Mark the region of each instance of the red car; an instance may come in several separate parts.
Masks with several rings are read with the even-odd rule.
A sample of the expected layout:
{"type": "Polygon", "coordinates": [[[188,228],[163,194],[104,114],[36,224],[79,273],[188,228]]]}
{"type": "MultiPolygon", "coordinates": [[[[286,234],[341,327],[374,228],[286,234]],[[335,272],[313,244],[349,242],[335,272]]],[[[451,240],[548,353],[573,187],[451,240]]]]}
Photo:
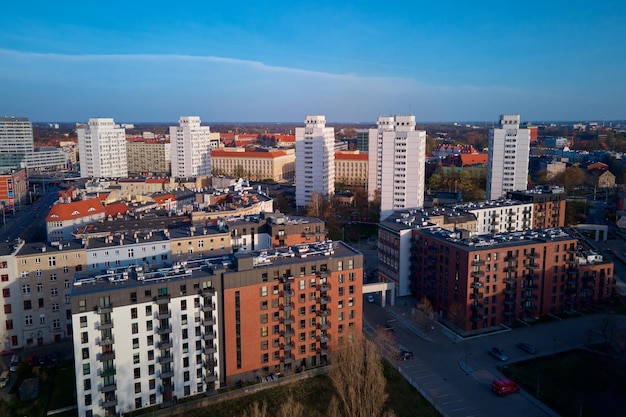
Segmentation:
{"type": "Polygon", "coordinates": [[[504,396],[508,394],[515,393],[519,392],[520,388],[515,382],[507,378],[497,378],[492,381],[492,389],[497,395],[504,396]]]}

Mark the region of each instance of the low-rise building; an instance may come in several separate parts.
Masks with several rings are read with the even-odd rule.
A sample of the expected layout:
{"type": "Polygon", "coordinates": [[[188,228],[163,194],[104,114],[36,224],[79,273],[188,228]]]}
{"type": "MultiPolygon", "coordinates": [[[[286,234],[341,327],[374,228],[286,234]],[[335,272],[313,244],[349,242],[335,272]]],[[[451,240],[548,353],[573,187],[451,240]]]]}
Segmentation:
{"type": "Polygon", "coordinates": [[[361,153],[358,151],[341,151],[339,152],[335,152],[335,181],[342,184],[349,186],[367,187],[368,179],[368,156],[367,152],[361,153]]]}
{"type": "Polygon", "coordinates": [[[238,177],[251,180],[263,180],[270,179],[277,182],[280,182],[293,179],[295,174],[295,154],[292,149],[274,150],[269,150],[265,152],[253,151],[247,151],[243,148],[223,148],[211,150],[212,172],[215,175],[224,175],[238,177]]]}
{"type": "Polygon", "coordinates": [[[532,222],[531,229],[541,229],[561,227],[565,226],[566,198],[566,193],[562,187],[550,186],[538,186],[530,190],[512,191],[507,194],[508,198],[522,202],[527,202],[532,203],[533,207],[532,212],[532,222]]]}

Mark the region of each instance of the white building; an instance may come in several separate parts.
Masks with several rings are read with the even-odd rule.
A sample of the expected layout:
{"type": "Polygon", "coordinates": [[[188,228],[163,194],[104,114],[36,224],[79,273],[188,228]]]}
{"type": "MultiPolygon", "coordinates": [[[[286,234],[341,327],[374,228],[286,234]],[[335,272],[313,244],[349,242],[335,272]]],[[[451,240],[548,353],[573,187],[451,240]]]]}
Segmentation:
{"type": "Polygon", "coordinates": [[[379,117],[377,124],[378,129],[370,129],[369,140],[369,157],[368,193],[371,200],[375,197],[376,190],[380,190],[381,208],[380,220],[385,219],[396,210],[422,208],[424,201],[426,132],[415,129],[415,116],[411,115],[390,117],[379,117]]]}
{"type": "Polygon", "coordinates": [[[179,119],[179,126],[170,126],[171,162],[171,172],[173,177],[180,178],[186,178],[202,176],[207,176],[211,175],[210,158],[211,142],[210,127],[201,125],[200,117],[194,116],[181,116],[179,119]]]}
{"type": "Polygon", "coordinates": [[[505,197],[508,191],[527,190],[528,165],[530,149],[530,129],[520,129],[520,114],[507,114],[500,117],[500,128],[490,129],[488,156],[489,160],[487,180],[487,200],[494,200],[505,197]]]}
{"type": "Polygon", "coordinates": [[[68,157],[62,149],[49,147],[43,148],[35,148],[33,136],[32,125],[28,119],[23,117],[0,117],[0,168],[14,169],[15,168],[23,168],[41,170],[67,168],[68,162],[68,157]]]}
{"type": "Polygon", "coordinates": [[[302,207],[307,205],[313,193],[317,193],[324,197],[328,197],[334,195],[335,169],[334,159],[335,143],[335,137],[334,128],[326,127],[325,115],[307,115],[305,122],[305,127],[296,128],[296,168],[295,173],[296,195],[296,205],[302,207]]]}
{"type": "Polygon", "coordinates": [[[97,177],[106,177],[119,178],[128,176],[125,129],[115,124],[113,118],[90,118],[87,126],[82,126],[77,129],[80,160],[80,173],[82,178],[97,177]]]}
{"type": "Polygon", "coordinates": [[[477,222],[477,226],[475,234],[479,235],[488,234],[497,234],[510,232],[523,231],[532,229],[533,221],[533,202],[522,202],[514,200],[509,200],[499,199],[501,200],[478,202],[472,202],[454,206],[456,210],[466,211],[475,215],[477,222]]]}

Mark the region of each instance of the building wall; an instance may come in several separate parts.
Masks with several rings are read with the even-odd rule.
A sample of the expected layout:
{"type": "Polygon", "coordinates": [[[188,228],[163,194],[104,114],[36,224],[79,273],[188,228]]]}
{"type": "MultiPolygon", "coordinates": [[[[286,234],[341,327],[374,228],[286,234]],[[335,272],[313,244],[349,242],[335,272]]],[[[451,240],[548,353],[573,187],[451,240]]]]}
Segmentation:
{"type": "Polygon", "coordinates": [[[509,198],[524,202],[530,202],[533,204],[532,229],[542,229],[563,227],[565,225],[566,195],[564,192],[553,192],[549,191],[543,192],[538,189],[524,191],[512,192],[508,193],[509,198]]]}
{"type": "Polygon", "coordinates": [[[127,150],[128,172],[137,174],[138,173],[159,174],[170,175],[171,169],[171,147],[169,142],[157,141],[128,141],[126,146],[127,150]]]}
{"type": "Polygon", "coordinates": [[[502,115],[500,119],[500,128],[491,129],[489,139],[489,161],[487,179],[487,200],[495,200],[505,196],[507,191],[522,190],[527,190],[528,163],[530,148],[530,130],[520,128],[520,115],[502,115]]]}
{"type": "Polygon", "coordinates": [[[210,154],[211,145],[210,130],[209,126],[201,126],[201,121],[199,117],[195,116],[181,116],[179,119],[179,126],[170,126],[170,133],[171,155],[171,171],[173,177],[181,178],[185,178],[211,175],[210,154]]]}
{"type": "Polygon", "coordinates": [[[366,154],[335,152],[335,180],[340,183],[350,186],[366,187],[368,182],[368,155],[366,154]]]}
{"type": "Polygon", "coordinates": [[[13,209],[15,206],[28,201],[28,182],[25,169],[20,169],[6,174],[0,175],[0,202],[4,208],[13,209]]]}
{"type": "Polygon", "coordinates": [[[335,174],[334,151],[334,145],[335,139],[334,128],[326,127],[325,115],[307,115],[305,122],[305,127],[296,128],[296,171],[295,175],[296,191],[296,205],[302,207],[308,203],[312,194],[317,193],[324,197],[331,197],[334,193],[335,174]]]}
{"type": "Polygon", "coordinates": [[[293,179],[295,174],[295,154],[293,150],[285,151],[253,152],[247,152],[242,148],[236,148],[233,150],[224,148],[212,151],[211,156],[212,172],[217,175],[238,176],[240,173],[243,178],[255,180],[271,179],[278,182],[293,179]]]}
{"type": "Polygon", "coordinates": [[[112,118],[90,118],[87,126],[80,127],[77,129],[80,160],[80,172],[82,178],[106,177],[119,178],[128,176],[127,155],[126,146],[125,129],[117,126],[112,118]]]}

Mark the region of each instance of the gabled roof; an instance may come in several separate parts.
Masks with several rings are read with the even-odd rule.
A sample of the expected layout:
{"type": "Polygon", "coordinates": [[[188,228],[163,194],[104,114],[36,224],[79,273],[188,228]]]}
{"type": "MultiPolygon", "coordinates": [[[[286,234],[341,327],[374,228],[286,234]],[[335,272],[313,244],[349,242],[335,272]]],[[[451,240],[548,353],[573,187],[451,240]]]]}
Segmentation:
{"type": "Polygon", "coordinates": [[[68,203],[58,203],[53,205],[46,218],[46,222],[57,221],[65,221],[90,216],[97,214],[104,214],[105,212],[104,208],[99,199],[89,199],[68,203]]]}
{"type": "Polygon", "coordinates": [[[587,170],[590,171],[598,169],[603,171],[607,171],[609,168],[609,166],[608,165],[601,162],[596,162],[592,164],[590,164],[587,168],[587,170]]]}
{"type": "Polygon", "coordinates": [[[164,194],[154,195],[152,196],[153,200],[158,204],[165,204],[168,200],[175,201],[176,201],[176,197],[172,194],[170,193],[166,193],[168,194],[164,194]]]}
{"type": "Polygon", "coordinates": [[[105,215],[108,219],[109,216],[114,218],[118,216],[117,215],[121,214],[122,215],[128,212],[129,210],[128,206],[125,203],[121,202],[117,202],[119,203],[114,203],[109,205],[105,207],[105,215]]]}
{"type": "Polygon", "coordinates": [[[461,153],[460,156],[462,162],[462,166],[466,166],[479,165],[487,164],[488,160],[488,154],[465,154],[461,153]]]}

